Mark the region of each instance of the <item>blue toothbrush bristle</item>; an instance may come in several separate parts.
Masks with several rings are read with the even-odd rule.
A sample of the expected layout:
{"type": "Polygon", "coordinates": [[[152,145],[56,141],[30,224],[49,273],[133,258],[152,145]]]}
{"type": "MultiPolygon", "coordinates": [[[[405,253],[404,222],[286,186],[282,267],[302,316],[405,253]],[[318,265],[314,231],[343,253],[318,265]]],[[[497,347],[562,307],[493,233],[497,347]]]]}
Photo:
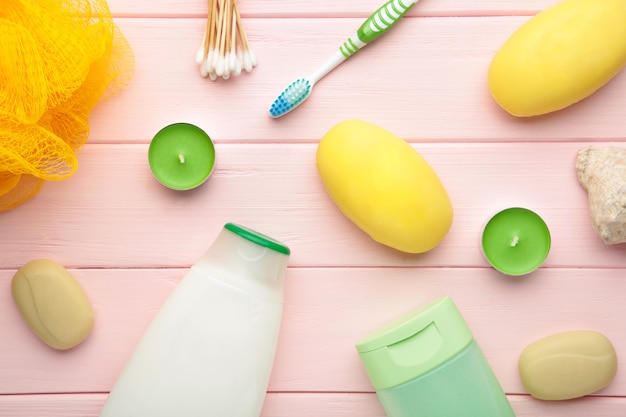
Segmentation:
{"type": "Polygon", "coordinates": [[[269,110],[270,116],[275,118],[283,115],[292,110],[300,104],[307,98],[311,91],[311,84],[305,77],[292,82],[289,86],[288,85],[272,104],[269,110]]]}

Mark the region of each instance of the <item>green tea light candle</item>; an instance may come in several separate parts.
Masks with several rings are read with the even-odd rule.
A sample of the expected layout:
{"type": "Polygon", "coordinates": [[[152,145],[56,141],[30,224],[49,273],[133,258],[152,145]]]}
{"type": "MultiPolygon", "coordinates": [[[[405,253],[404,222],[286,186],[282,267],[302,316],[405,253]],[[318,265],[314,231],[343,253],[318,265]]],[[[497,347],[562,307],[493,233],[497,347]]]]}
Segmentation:
{"type": "Polygon", "coordinates": [[[485,257],[492,267],[505,274],[516,276],[528,274],[541,266],[547,257],[551,246],[551,237],[548,227],[541,217],[534,212],[524,208],[515,207],[503,210],[492,217],[485,226],[482,237],[482,249],[485,257]]]}
{"type": "Polygon", "coordinates": [[[148,154],[149,164],[153,174],[159,182],[169,188],[177,190],[189,190],[197,187],[205,182],[212,173],[215,163],[215,150],[213,142],[207,134],[197,126],[186,123],[177,123],[166,126],[155,135],[150,144],[148,154]]]}

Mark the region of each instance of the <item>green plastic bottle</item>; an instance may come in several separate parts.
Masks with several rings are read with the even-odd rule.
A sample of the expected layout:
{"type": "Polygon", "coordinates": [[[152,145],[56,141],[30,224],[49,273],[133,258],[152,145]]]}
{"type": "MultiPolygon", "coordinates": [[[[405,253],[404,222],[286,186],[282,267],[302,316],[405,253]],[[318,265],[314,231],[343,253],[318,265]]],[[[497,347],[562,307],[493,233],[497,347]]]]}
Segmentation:
{"type": "Polygon", "coordinates": [[[501,387],[466,323],[450,297],[443,297],[421,307],[376,330],[357,343],[356,347],[363,364],[388,417],[515,417],[514,413],[501,387]]]}

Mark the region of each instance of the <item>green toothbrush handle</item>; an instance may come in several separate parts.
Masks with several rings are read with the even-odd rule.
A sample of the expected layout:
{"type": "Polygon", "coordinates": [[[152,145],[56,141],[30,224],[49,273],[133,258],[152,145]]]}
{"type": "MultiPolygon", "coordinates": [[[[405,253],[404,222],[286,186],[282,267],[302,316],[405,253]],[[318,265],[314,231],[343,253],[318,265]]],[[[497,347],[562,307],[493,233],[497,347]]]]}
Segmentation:
{"type": "Polygon", "coordinates": [[[361,26],[357,31],[357,35],[362,42],[366,43],[370,43],[386,32],[400,20],[413,5],[417,3],[417,0],[390,0],[370,16],[361,26]]]}
{"type": "Polygon", "coordinates": [[[371,15],[367,19],[360,27],[357,31],[356,35],[347,40],[340,48],[341,53],[347,58],[355,54],[359,49],[367,44],[372,42],[392,28],[407,12],[419,0],[389,0],[371,15]]]}

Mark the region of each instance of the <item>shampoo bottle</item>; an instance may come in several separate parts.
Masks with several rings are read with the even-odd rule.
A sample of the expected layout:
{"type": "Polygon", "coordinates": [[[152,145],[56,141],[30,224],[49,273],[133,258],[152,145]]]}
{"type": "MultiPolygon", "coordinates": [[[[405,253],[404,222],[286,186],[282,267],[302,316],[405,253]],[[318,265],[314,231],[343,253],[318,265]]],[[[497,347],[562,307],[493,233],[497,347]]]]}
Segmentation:
{"type": "Polygon", "coordinates": [[[160,309],[141,339],[114,386],[99,417],[256,417],[260,415],[270,376],[281,321],[284,277],[290,252],[287,246],[262,234],[236,224],[227,223],[208,250],[189,270],[160,309]]]}
{"type": "Polygon", "coordinates": [[[356,344],[357,350],[388,417],[514,417],[513,411],[501,387],[462,316],[450,298],[444,297],[433,301],[378,329],[356,344]]]}

